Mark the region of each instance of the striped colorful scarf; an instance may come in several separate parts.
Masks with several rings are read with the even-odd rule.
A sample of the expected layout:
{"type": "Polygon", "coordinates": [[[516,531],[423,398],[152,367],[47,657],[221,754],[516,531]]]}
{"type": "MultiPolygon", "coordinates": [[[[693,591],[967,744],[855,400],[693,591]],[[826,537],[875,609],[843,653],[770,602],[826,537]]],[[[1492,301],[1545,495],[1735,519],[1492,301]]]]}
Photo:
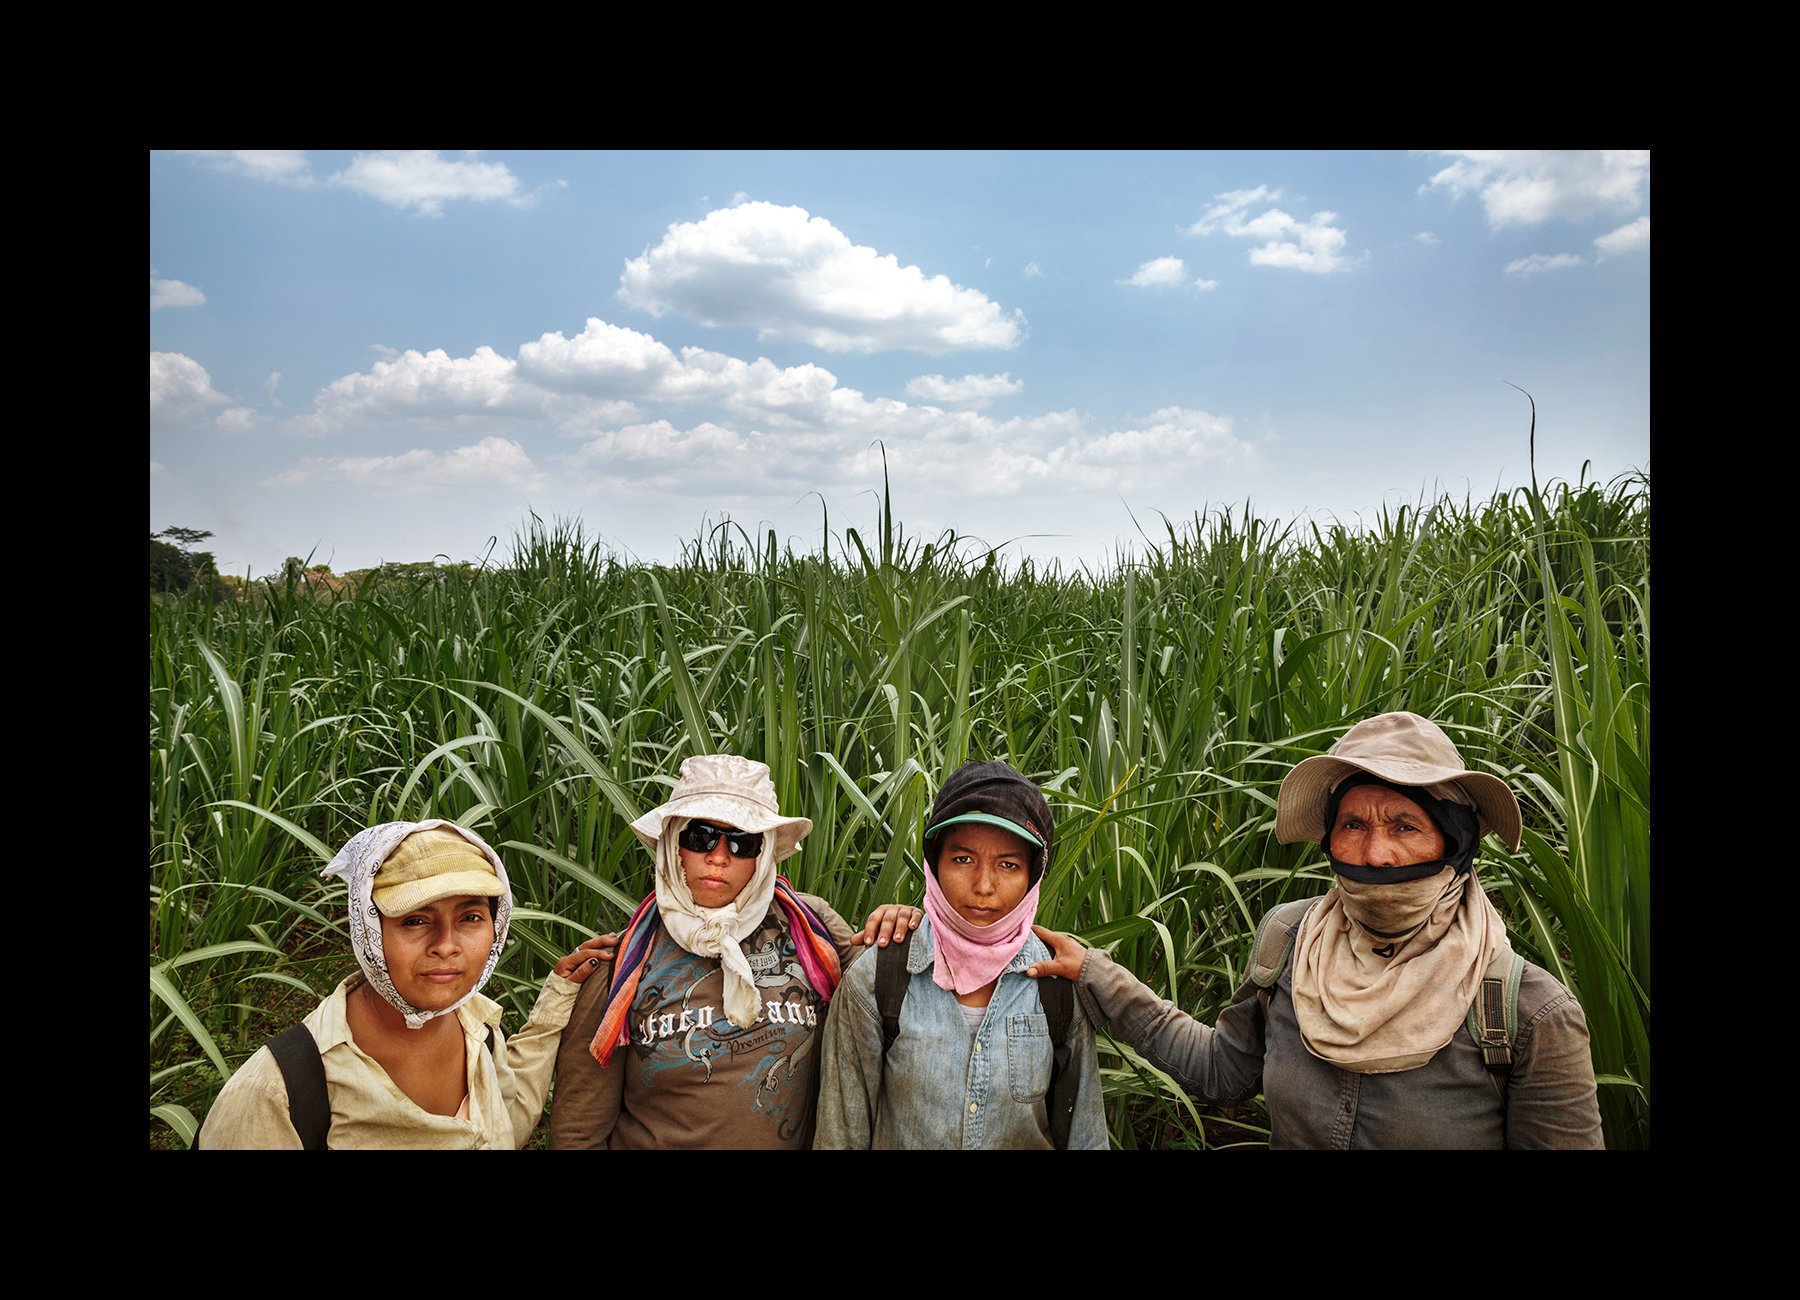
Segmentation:
{"type": "MultiPolygon", "coordinates": [[[[649,953],[661,925],[654,891],[645,898],[629,922],[621,940],[600,1024],[589,1050],[603,1068],[608,1065],[614,1049],[629,1042],[628,1013],[649,953]]],[[[840,963],[828,929],[800,899],[790,882],[777,874],[774,898],[786,917],[795,948],[808,981],[821,1004],[828,1003],[840,979],[840,963]]]]}

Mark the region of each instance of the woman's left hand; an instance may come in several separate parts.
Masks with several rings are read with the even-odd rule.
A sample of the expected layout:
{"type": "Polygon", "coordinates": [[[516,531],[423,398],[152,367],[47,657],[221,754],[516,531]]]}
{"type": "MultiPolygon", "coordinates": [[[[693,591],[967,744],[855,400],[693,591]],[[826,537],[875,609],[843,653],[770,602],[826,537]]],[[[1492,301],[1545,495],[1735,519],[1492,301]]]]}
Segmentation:
{"type": "Polygon", "coordinates": [[[615,933],[600,934],[585,941],[573,952],[559,959],[553,969],[558,976],[580,985],[603,962],[610,962],[615,956],[620,936],[615,933]]]}
{"type": "Polygon", "coordinates": [[[863,930],[853,935],[850,942],[853,946],[870,945],[886,948],[892,940],[902,939],[918,927],[924,916],[922,909],[905,905],[889,903],[878,907],[870,913],[863,930]]]}
{"type": "Polygon", "coordinates": [[[1052,951],[1051,961],[1033,963],[1027,966],[1025,972],[1031,978],[1059,977],[1073,981],[1079,980],[1087,949],[1080,941],[1072,936],[1034,924],[1031,929],[1052,951]]]}

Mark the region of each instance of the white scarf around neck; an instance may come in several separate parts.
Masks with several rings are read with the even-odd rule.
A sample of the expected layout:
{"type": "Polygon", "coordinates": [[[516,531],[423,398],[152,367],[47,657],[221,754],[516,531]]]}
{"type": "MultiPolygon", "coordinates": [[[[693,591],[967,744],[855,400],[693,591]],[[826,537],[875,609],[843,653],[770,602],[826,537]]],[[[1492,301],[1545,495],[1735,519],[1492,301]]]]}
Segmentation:
{"type": "Polygon", "coordinates": [[[776,873],[774,859],[776,835],[766,832],[752,877],[733,902],[717,909],[698,906],[685,880],[677,838],[691,819],[671,816],[664,820],[656,851],[655,879],[658,909],[663,926],[682,948],[696,955],[719,959],[722,968],[725,1013],[734,1025],[746,1027],[753,1023],[760,1003],[753,975],[741,944],[761,926],[774,900],[776,873]]]}

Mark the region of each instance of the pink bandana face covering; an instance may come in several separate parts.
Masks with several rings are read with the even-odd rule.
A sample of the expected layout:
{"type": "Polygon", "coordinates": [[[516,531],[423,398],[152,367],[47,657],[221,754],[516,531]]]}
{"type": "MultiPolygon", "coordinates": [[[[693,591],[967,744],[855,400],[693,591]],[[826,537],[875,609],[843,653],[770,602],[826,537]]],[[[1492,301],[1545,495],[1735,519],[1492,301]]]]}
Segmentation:
{"type": "Polygon", "coordinates": [[[934,869],[925,871],[925,910],[932,923],[935,948],[933,980],[939,986],[964,996],[993,982],[1018,953],[1031,933],[1042,876],[1012,910],[989,926],[975,926],[960,916],[944,897],[934,869]]]}

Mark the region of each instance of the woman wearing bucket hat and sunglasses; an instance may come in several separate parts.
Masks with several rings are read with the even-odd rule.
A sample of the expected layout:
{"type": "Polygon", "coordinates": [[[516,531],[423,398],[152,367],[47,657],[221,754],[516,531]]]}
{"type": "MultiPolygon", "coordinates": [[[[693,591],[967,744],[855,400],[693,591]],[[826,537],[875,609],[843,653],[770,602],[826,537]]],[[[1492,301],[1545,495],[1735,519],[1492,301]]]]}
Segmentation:
{"type": "Polygon", "coordinates": [[[1481,836],[1492,833],[1516,849],[1522,824],[1517,799],[1499,778],[1469,770],[1443,729],[1420,715],[1395,711],[1358,723],[1326,754],[1305,759],[1289,772],[1279,791],[1275,834],[1282,843],[1319,841],[1336,875],[1336,886],[1319,899],[1284,905],[1261,924],[1250,974],[1213,1029],[1158,998],[1124,968],[1067,936],[1039,930],[1057,955],[1029,973],[1070,977],[1114,1034],[1210,1101],[1233,1104],[1264,1093],[1273,1148],[1388,1149],[1443,1148],[1600,1148],[1602,1136],[1586,1021],[1577,1000],[1547,972],[1514,956],[1501,918],[1474,877],[1473,864],[1481,836]],[[1510,1036],[1510,1066],[1493,1040],[1510,1002],[1506,981],[1516,981],[1516,1025],[1510,1036]]]}
{"type": "Polygon", "coordinates": [[[604,944],[593,938],[556,962],[524,1027],[509,1037],[499,1031],[503,1008],[480,994],[505,946],[512,910],[511,888],[502,861],[478,834],[449,821],[380,823],[355,835],[321,873],[346,881],[351,944],[359,967],[299,1025],[260,1049],[232,1076],[211,1108],[196,1144],[203,1149],[515,1149],[524,1145],[542,1115],[560,1037],[581,982],[597,969],[604,944]]]}
{"type": "Polygon", "coordinates": [[[821,1034],[828,1006],[858,935],[823,899],[797,892],[776,870],[813,828],[809,818],[782,816],[767,765],[724,753],[685,759],[669,799],[631,824],[655,859],[655,886],[621,934],[613,967],[604,966],[582,991],[559,1053],[549,1141],[551,1149],[806,1149],[812,1141],[821,1034]]]}

